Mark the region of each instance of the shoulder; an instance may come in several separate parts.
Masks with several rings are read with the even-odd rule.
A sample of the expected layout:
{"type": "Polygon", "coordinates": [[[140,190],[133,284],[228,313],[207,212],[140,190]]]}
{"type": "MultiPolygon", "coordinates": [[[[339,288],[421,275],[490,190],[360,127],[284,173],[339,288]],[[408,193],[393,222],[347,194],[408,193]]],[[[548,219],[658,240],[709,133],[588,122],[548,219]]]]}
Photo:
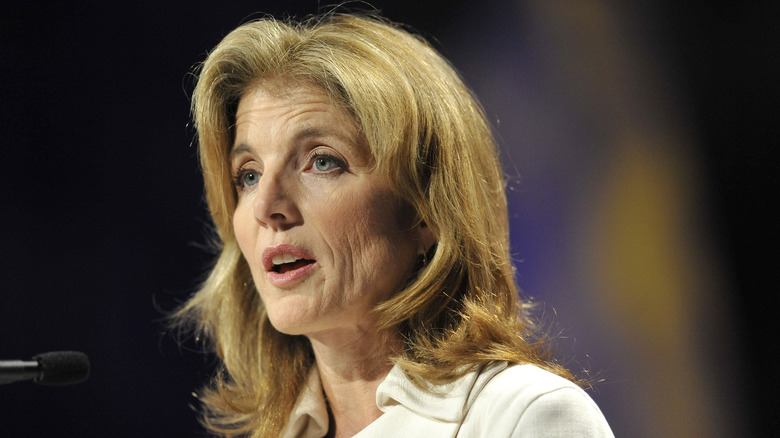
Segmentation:
{"type": "Polygon", "coordinates": [[[583,390],[573,383],[559,376],[532,365],[514,365],[504,368],[495,366],[487,367],[478,380],[484,383],[474,387],[470,399],[470,405],[462,426],[462,436],[485,436],[489,430],[491,436],[523,437],[546,436],[607,437],[613,436],[603,415],[593,400],[583,390]]]}

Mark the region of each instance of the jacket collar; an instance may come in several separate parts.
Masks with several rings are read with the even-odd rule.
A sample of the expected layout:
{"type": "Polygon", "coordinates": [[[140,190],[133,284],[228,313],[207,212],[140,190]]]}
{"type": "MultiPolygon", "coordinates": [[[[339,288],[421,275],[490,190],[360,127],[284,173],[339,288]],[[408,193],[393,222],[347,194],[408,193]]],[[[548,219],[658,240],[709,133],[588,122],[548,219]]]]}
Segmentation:
{"type": "Polygon", "coordinates": [[[385,412],[393,406],[400,405],[421,416],[444,422],[462,422],[469,409],[477,396],[492,377],[507,367],[507,362],[489,364],[469,372],[460,378],[448,384],[436,385],[431,385],[425,390],[419,388],[410,381],[400,367],[394,366],[385,380],[379,385],[376,398],[379,409],[385,412]]]}
{"type": "Polygon", "coordinates": [[[304,386],[293,408],[286,428],[282,438],[320,438],[327,434],[329,424],[329,420],[326,403],[321,384],[318,368],[315,363],[310,369],[304,386]]]}
{"type": "MultiPolygon", "coordinates": [[[[462,377],[450,383],[441,385],[431,385],[425,390],[418,388],[406,376],[402,369],[396,365],[377,389],[376,400],[378,408],[384,412],[399,405],[423,417],[438,421],[456,423],[462,422],[474,400],[491,378],[508,366],[506,362],[498,362],[489,364],[467,373],[462,377]]],[[[318,438],[326,435],[330,423],[317,365],[312,365],[303,388],[290,415],[290,419],[283,434],[283,438],[318,438]]]]}

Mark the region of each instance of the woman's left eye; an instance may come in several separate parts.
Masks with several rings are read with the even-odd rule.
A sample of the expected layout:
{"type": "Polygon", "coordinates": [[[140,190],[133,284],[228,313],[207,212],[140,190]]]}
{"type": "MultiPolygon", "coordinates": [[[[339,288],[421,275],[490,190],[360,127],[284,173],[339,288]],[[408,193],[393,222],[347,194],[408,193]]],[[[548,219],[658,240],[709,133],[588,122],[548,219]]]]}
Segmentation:
{"type": "Polygon", "coordinates": [[[313,159],[312,167],[317,171],[325,173],[333,171],[335,169],[342,169],[342,171],[346,167],[343,162],[335,157],[328,155],[316,155],[313,159]]]}

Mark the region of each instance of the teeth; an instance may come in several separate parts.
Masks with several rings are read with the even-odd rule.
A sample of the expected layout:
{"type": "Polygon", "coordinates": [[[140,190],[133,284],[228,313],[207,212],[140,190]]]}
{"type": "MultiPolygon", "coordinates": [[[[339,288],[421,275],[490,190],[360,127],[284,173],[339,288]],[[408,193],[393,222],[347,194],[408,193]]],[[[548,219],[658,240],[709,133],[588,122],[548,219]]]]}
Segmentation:
{"type": "Polygon", "coordinates": [[[294,262],[300,259],[290,254],[280,254],[275,256],[272,259],[272,263],[275,265],[280,265],[286,263],[290,263],[294,262]]]}

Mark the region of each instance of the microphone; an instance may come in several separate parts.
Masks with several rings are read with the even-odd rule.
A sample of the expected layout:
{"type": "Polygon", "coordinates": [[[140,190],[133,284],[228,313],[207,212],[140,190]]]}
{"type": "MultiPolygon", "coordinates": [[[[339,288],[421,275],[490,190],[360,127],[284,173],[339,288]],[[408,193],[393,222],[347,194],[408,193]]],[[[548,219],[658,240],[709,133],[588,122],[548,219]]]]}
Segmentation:
{"type": "Polygon", "coordinates": [[[74,384],[82,382],[88,378],[90,371],[90,364],[86,355],[81,352],[71,351],[46,352],[35,356],[30,361],[12,360],[0,360],[0,385],[19,381],[32,379],[34,383],[45,385],[60,386],[74,384]]]}

